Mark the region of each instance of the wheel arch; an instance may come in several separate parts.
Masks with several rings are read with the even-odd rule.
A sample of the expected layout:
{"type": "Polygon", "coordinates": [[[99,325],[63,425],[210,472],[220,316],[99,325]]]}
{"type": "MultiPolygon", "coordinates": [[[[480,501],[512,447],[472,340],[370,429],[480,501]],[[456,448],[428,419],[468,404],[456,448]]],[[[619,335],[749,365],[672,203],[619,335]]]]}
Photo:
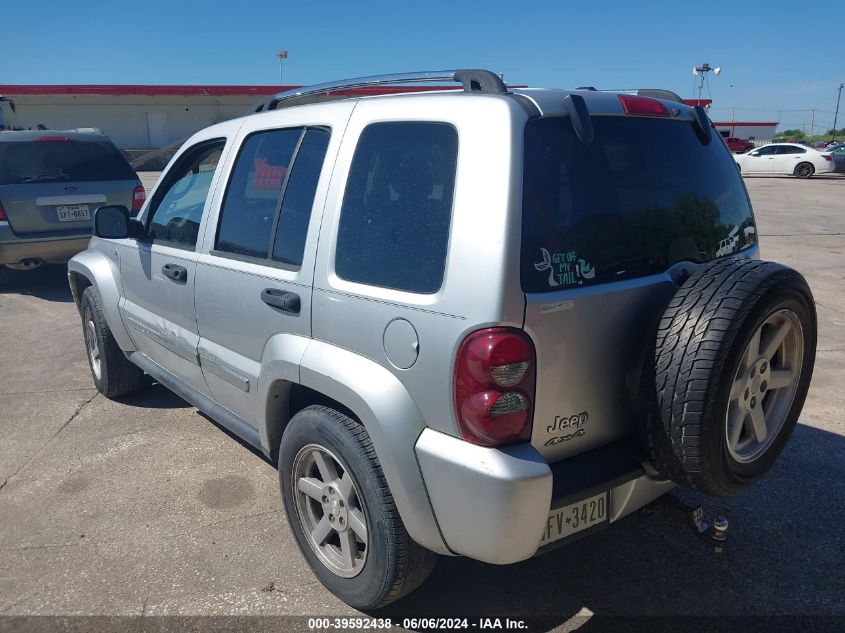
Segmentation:
{"type": "Polygon", "coordinates": [[[274,336],[266,348],[259,385],[263,419],[260,430],[265,450],[276,456],[285,427],[295,413],[312,404],[321,404],[337,409],[362,423],[370,437],[400,515],[411,537],[418,543],[438,553],[449,554],[436,522],[415,453],[415,445],[426,424],[410,395],[395,375],[371,359],[327,343],[287,334],[274,336]]]}
{"type": "Polygon", "coordinates": [[[87,250],[74,256],[68,263],[68,280],[75,304],[79,307],[82,294],[87,287],[91,286],[95,288],[101,299],[100,304],[110,330],[120,348],[125,352],[135,351],[136,347],[128,333],[120,314],[119,307],[121,296],[119,284],[119,270],[117,264],[98,251],[87,250]]]}

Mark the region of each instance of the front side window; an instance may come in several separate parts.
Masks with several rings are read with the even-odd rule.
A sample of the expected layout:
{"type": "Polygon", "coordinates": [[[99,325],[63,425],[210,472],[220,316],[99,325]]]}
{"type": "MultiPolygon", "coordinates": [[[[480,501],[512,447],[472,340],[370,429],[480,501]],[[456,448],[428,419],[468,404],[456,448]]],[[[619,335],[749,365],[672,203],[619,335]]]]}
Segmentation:
{"type": "Polygon", "coordinates": [[[777,153],[779,146],[773,145],[769,145],[771,146],[765,146],[756,151],[761,155],[772,155],[777,153]]]}
{"type": "Polygon", "coordinates": [[[352,162],[342,206],[338,231],[335,268],[340,278],[365,284],[419,293],[434,293],[440,289],[444,275],[457,162],[458,138],[455,128],[449,124],[429,122],[391,122],[371,124],[362,132],[352,162]]]}
{"type": "Polygon", "coordinates": [[[166,175],[162,184],[151,203],[151,216],[148,227],[148,236],[154,240],[159,240],[185,246],[195,246],[197,239],[202,215],[213,177],[225,144],[225,140],[216,140],[201,144],[187,151],[166,175]]]}

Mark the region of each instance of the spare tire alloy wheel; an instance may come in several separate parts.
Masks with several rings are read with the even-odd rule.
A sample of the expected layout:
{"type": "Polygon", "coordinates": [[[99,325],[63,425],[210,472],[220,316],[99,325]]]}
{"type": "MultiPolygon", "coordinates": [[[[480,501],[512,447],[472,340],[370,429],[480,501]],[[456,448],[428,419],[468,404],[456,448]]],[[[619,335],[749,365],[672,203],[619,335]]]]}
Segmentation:
{"type": "Polygon", "coordinates": [[[786,421],[797,390],[803,365],[804,337],[799,317],[790,309],[782,309],[771,314],[755,332],[744,352],[732,386],[725,427],[727,448],[730,454],[737,462],[748,463],[758,459],[772,444],[786,421]]]}
{"type": "Polygon", "coordinates": [[[808,390],[814,364],[816,341],[816,316],[812,293],[799,272],[776,263],[727,256],[697,270],[678,290],[665,311],[658,328],[655,355],[653,411],[645,417],[648,444],[654,464],[662,476],[710,495],[727,496],[747,490],[772,468],[797,423],[808,390]]]}
{"type": "Polygon", "coordinates": [[[295,486],[296,510],[304,532],[313,551],[326,566],[339,576],[346,578],[354,577],[362,570],[367,558],[367,528],[363,503],[349,473],[340,460],[325,447],[315,444],[308,444],[299,451],[294,461],[292,482],[295,486]]]}

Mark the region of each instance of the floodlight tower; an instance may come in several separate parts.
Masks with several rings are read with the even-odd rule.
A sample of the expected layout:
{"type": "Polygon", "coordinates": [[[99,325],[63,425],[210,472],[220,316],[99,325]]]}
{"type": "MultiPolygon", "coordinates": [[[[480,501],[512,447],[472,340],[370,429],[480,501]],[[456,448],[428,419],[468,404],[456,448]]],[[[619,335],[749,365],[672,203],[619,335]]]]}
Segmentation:
{"type": "Polygon", "coordinates": [[[698,91],[698,101],[700,102],[707,72],[713,72],[717,77],[721,71],[721,67],[711,67],[708,63],[704,63],[699,66],[693,67],[692,72],[694,76],[700,77],[698,91]]]}

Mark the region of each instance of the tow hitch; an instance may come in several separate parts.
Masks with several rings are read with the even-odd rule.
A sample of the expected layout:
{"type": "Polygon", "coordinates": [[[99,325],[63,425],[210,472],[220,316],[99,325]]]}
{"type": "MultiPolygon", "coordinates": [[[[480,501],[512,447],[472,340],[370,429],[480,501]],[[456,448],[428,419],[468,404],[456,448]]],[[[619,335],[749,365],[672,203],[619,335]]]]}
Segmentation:
{"type": "Polygon", "coordinates": [[[710,524],[704,520],[704,511],[701,506],[686,502],[671,493],[667,493],[644,507],[640,511],[641,516],[649,516],[658,515],[685,523],[693,532],[702,541],[715,552],[721,552],[727,537],[728,521],[725,517],[716,516],[710,524]]]}

